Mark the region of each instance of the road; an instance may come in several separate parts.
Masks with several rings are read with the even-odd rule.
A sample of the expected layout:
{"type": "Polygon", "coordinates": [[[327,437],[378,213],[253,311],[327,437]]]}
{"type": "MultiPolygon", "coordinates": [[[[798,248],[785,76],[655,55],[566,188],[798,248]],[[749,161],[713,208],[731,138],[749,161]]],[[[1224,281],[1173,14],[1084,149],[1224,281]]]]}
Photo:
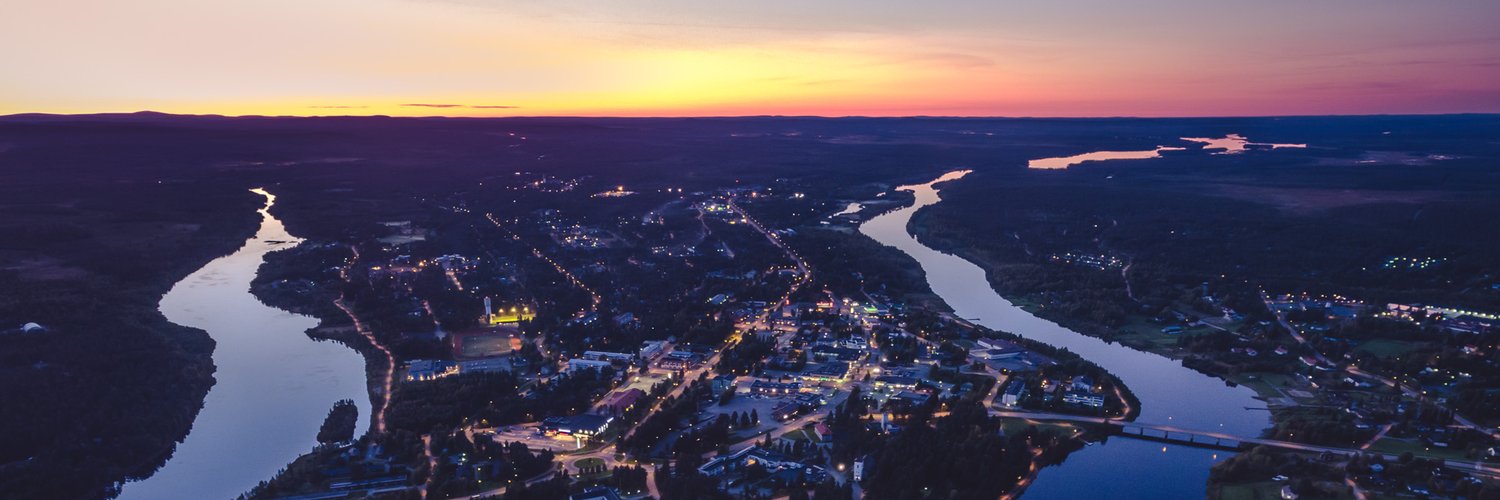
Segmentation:
{"type": "MultiPolygon", "coordinates": [[[[345,295],[342,293],[333,303],[350,318],[356,330],[373,346],[378,350],[385,359],[385,369],[381,384],[383,389],[377,401],[373,403],[375,407],[372,411],[372,428],[382,435],[386,430],[385,417],[393,387],[393,377],[395,362],[393,354],[388,347],[381,343],[347,303],[345,295]]],[[[353,255],[347,264],[340,269],[340,276],[342,281],[347,284],[350,279],[350,271],[361,256],[356,247],[350,246],[353,255]]]]}
{"type": "MultiPolygon", "coordinates": [[[[528,246],[533,255],[549,263],[555,270],[566,278],[572,284],[589,294],[591,303],[587,311],[580,312],[580,316],[587,312],[597,312],[603,298],[590,287],[563,266],[534,246],[528,246]]],[[[519,235],[509,231],[492,213],[486,213],[485,217],[497,228],[511,236],[512,240],[523,243],[519,235]]]]}

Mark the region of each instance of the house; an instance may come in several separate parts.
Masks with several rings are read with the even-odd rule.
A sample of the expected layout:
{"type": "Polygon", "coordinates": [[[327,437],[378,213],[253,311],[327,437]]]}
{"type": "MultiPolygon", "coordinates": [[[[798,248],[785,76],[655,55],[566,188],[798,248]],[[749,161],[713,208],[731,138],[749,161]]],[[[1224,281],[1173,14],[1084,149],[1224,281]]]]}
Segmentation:
{"type": "Polygon", "coordinates": [[[602,411],[615,414],[622,414],[632,409],[637,404],[646,397],[646,393],[640,389],[633,389],[613,392],[605,398],[601,407],[602,411]]]}
{"type": "Polygon", "coordinates": [[[813,426],[813,434],[817,437],[820,442],[830,442],[832,439],[832,431],[826,423],[820,421],[813,426]]]}
{"type": "Polygon", "coordinates": [[[1044,400],[1049,402],[1054,400],[1057,398],[1059,390],[1062,386],[1058,381],[1048,379],[1042,380],[1041,384],[1044,400]]]}
{"type": "Polygon", "coordinates": [[[1096,408],[1101,408],[1104,404],[1104,398],[1102,394],[1086,391],[1073,390],[1064,392],[1063,401],[1064,403],[1081,405],[1096,408]]]}
{"type": "Polygon", "coordinates": [[[1004,391],[1002,398],[1002,404],[1009,407],[1013,407],[1017,405],[1019,401],[1025,397],[1026,387],[1024,382],[1020,380],[1016,380],[1009,384],[1004,391]]]}
{"type": "Polygon", "coordinates": [[[1078,391],[1092,391],[1094,387],[1094,382],[1092,378],[1087,375],[1079,375],[1081,376],[1073,377],[1071,385],[1073,390],[1078,391]]]}
{"type": "Polygon", "coordinates": [[[714,378],[711,383],[712,391],[716,394],[721,394],[728,390],[735,388],[737,384],[737,377],[732,374],[723,374],[714,378]]]}

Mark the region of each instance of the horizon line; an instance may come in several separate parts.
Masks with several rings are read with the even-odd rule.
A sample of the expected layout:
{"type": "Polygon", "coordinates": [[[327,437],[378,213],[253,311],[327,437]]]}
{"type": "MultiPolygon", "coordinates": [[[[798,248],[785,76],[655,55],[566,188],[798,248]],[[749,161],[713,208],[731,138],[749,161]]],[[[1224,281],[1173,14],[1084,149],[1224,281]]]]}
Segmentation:
{"type": "Polygon", "coordinates": [[[1500,111],[1384,113],[1277,114],[1215,115],[1096,115],[1092,116],[1056,115],[931,115],[923,114],[901,115],[842,115],[786,114],[706,115],[604,115],[583,114],[575,115],[521,115],[487,116],[358,114],[265,115],[259,114],[175,113],[150,110],[112,111],[78,113],[23,112],[0,115],[0,120],[27,117],[81,118],[114,116],[123,117],[152,115],[188,118],[270,119],[371,118],[410,119],[496,120],[511,119],[639,119],[643,120],[694,119],[807,118],[814,119],[1003,119],[1026,120],[1088,120],[1111,119],[1210,119],[1358,117],[1482,116],[1500,115],[1500,111]]]}

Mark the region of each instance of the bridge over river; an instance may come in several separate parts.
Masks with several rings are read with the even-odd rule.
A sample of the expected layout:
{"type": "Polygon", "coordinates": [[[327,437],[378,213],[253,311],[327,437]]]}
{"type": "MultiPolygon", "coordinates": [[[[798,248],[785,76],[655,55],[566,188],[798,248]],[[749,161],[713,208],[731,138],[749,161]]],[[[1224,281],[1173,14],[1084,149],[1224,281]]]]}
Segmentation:
{"type": "MultiPolygon", "coordinates": [[[[1063,421],[1106,425],[1119,429],[1119,436],[1140,439],[1169,442],[1191,446],[1239,451],[1250,445],[1262,445],[1297,451],[1320,453],[1332,453],[1345,456],[1356,454],[1375,454],[1384,456],[1388,460],[1399,460],[1399,455],[1370,452],[1366,450],[1316,445],[1256,437],[1239,436],[1227,433],[1196,430],[1161,424],[1134,422],[1118,419],[1051,413],[991,410],[991,414],[1000,417],[1042,421],[1063,421]]],[[[1469,462],[1459,462],[1450,460],[1447,464],[1459,468],[1467,468],[1478,474],[1500,478],[1500,467],[1485,464],[1479,461],[1469,462]]]]}

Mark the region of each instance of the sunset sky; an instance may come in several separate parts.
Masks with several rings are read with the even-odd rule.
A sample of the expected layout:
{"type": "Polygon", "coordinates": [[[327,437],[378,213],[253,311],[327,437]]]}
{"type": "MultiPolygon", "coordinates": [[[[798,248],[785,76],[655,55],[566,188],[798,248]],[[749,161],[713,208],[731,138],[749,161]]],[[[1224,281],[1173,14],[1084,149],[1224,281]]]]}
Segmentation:
{"type": "Polygon", "coordinates": [[[1043,0],[1002,1],[770,0],[745,1],[267,0],[229,2],[206,0],[5,0],[0,22],[0,114],[30,112],[79,113],[151,110],[175,113],[309,115],[610,115],[633,116],[748,115],[1164,116],[1500,112],[1500,0],[1043,0]]]}

